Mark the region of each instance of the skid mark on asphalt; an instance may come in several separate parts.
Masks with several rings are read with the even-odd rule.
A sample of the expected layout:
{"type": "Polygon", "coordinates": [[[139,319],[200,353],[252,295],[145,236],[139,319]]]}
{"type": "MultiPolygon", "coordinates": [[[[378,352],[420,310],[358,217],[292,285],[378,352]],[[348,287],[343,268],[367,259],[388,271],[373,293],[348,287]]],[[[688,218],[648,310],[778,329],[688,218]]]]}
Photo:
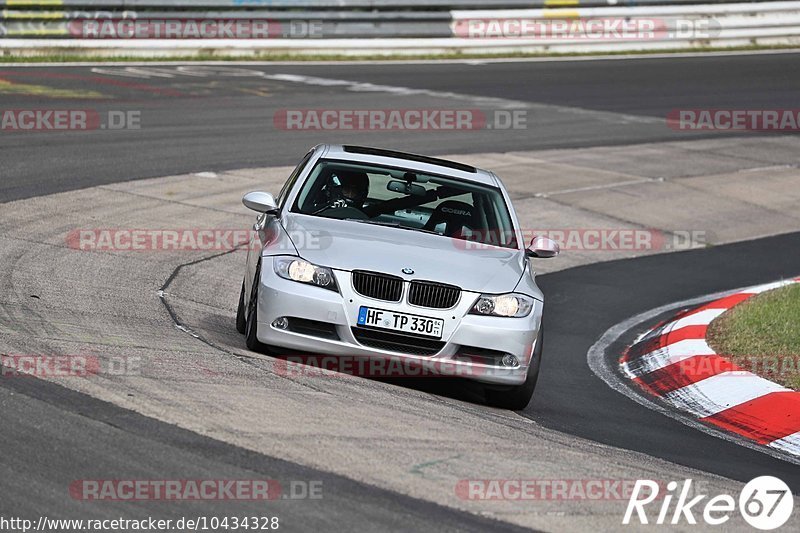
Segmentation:
{"type": "MultiPolygon", "coordinates": [[[[147,194],[144,194],[127,190],[122,190],[112,185],[110,186],[98,186],[98,189],[110,191],[116,193],[138,197],[163,203],[174,204],[192,208],[196,208],[199,206],[185,201],[173,200],[165,198],[161,198],[147,194]]],[[[222,213],[239,214],[238,212],[224,209],[207,206],[203,206],[203,209],[222,213]]],[[[176,194],[167,190],[166,196],[171,196],[176,194]]]]}
{"type": "Polygon", "coordinates": [[[410,471],[412,474],[424,476],[426,475],[423,469],[450,461],[456,459],[461,459],[461,454],[444,458],[421,463],[414,465],[410,471]]]}
{"type": "Polygon", "coordinates": [[[639,179],[618,182],[607,184],[582,187],[556,190],[544,192],[540,192],[527,196],[523,195],[519,198],[533,197],[538,198],[548,198],[555,195],[569,194],[577,192],[582,192],[624,187],[632,185],[638,185],[643,183],[664,181],[663,180],[651,178],[643,178],[639,179]]]}
{"type": "MultiPolygon", "coordinates": [[[[167,296],[169,296],[168,289],[183,269],[201,263],[213,260],[233,253],[242,250],[242,245],[230,250],[178,265],[167,279],[162,287],[157,292],[160,300],[164,306],[173,322],[176,329],[188,334],[199,341],[214,349],[231,356],[248,365],[264,370],[269,371],[258,365],[254,365],[254,359],[270,359],[262,356],[238,354],[198,334],[182,322],[174,308],[169,302],[167,296]]],[[[306,383],[283,376],[281,377],[303,387],[313,390],[315,392],[328,393],[322,389],[306,383]]]]}
{"type": "Polygon", "coordinates": [[[174,97],[185,96],[183,93],[173,88],[165,88],[136,82],[128,80],[122,80],[100,76],[88,76],[84,74],[72,74],[60,72],[13,70],[6,70],[0,71],[0,79],[6,79],[16,77],[33,77],[38,79],[57,80],[61,81],[68,80],[83,84],[106,86],[113,88],[129,89],[157,95],[174,97]]]}
{"type": "Polygon", "coordinates": [[[0,78],[0,94],[8,94],[67,99],[106,99],[111,97],[96,91],[90,90],[68,89],[62,89],[46,86],[13,82],[6,79],[0,78]]]}

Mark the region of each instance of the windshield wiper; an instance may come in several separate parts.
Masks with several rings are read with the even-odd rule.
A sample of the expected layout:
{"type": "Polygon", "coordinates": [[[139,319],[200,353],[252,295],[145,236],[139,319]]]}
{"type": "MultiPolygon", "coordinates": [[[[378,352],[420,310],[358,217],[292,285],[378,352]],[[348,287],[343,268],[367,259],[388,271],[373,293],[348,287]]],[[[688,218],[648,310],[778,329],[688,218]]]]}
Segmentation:
{"type": "Polygon", "coordinates": [[[423,229],[424,228],[416,228],[402,225],[398,223],[394,222],[389,222],[377,221],[365,219],[349,218],[345,218],[344,220],[368,224],[414,231],[437,235],[442,235],[435,231],[423,229]]]}

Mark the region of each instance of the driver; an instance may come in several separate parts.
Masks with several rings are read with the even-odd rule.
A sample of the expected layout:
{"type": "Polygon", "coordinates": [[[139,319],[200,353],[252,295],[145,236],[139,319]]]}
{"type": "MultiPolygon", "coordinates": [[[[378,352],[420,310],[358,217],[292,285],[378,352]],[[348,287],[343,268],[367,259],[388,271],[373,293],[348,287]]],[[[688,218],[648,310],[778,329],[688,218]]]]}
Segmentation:
{"type": "Polygon", "coordinates": [[[347,205],[347,206],[362,209],[367,198],[369,190],[369,178],[366,173],[354,171],[341,170],[336,172],[335,178],[337,178],[341,188],[341,194],[347,205]]]}

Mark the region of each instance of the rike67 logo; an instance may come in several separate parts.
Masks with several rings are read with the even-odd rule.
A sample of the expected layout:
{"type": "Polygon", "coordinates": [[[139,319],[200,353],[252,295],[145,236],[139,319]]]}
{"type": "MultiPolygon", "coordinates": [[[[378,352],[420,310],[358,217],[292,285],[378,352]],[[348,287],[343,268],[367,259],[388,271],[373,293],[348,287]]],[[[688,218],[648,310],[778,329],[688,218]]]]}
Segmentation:
{"type": "MultiPolygon", "coordinates": [[[[667,524],[676,525],[684,522],[693,525],[698,523],[698,516],[708,525],[716,526],[726,523],[737,510],[737,501],[730,494],[722,494],[710,498],[706,494],[692,495],[692,479],[686,479],[680,487],[678,482],[672,481],[666,484],[666,494],[659,494],[661,485],[651,480],[637,480],[630,498],[622,521],[625,525],[630,524],[635,513],[640,524],[648,524],[652,520],[659,525],[667,524]],[[657,500],[661,503],[654,505],[649,516],[646,507],[657,500]],[[657,508],[657,517],[653,515],[657,508]]],[[[747,483],[739,494],[738,501],[738,511],[747,523],[758,530],[773,530],[785,524],[793,512],[794,500],[790,489],[781,479],[771,476],[760,476],[747,483]]]]}

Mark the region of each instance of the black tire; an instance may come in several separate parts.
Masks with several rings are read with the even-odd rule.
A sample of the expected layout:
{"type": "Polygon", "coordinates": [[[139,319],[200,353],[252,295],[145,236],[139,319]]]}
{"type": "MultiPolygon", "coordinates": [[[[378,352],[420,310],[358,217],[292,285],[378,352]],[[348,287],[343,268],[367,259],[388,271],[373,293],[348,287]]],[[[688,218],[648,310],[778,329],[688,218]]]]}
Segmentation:
{"type": "Polygon", "coordinates": [[[246,342],[247,348],[252,351],[266,354],[270,352],[269,347],[258,340],[257,336],[258,322],[257,309],[259,281],[260,279],[260,263],[257,268],[251,292],[251,296],[247,306],[245,330],[246,342]]]}
{"type": "Polygon", "coordinates": [[[237,331],[241,334],[245,334],[246,330],[246,324],[247,320],[246,316],[245,295],[245,284],[243,280],[237,311],[236,320],[236,327],[237,331]]]}
{"type": "Polygon", "coordinates": [[[516,386],[500,389],[488,387],[485,390],[486,401],[487,405],[504,409],[515,410],[521,410],[527,407],[531,400],[538,380],[540,366],[542,353],[543,335],[543,329],[540,324],[540,327],[533,356],[528,369],[526,380],[523,384],[516,386]]]}

